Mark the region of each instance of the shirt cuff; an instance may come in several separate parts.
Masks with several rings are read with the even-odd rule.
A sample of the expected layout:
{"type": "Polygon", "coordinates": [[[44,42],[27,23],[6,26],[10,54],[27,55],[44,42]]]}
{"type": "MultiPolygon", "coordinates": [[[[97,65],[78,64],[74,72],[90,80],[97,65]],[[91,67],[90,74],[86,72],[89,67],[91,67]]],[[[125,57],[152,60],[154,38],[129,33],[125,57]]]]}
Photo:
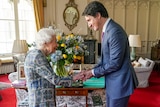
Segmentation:
{"type": "Polygon", "coordinates": [[[92,71],[92,75],[95,76],[94,71],[94,69],[90,70],[92,71]]]}

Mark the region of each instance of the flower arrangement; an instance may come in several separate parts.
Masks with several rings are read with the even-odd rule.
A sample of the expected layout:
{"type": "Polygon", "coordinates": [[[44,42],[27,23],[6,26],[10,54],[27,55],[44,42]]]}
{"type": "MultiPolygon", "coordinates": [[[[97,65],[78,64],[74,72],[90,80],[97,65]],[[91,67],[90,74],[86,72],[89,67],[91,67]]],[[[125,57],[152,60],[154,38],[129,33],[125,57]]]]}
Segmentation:
{"type": "Polygon", "coordinates": [[[59,33],[56,37],[58,45],[58,46],[55,53],[54,53],[50,56],[53,66],[55,72],[56,70],[56,74],[60,76],[68,76],[70,69],[70,67],[69,66],[76,61],[81,61],[84,55],[88,55],[90,53],[87,51],[87,47],[84,43],[84,41],[82,37],[78,35],[74,35],[72,32],[72,34],[66,35],[61,35],[59,33]]]}

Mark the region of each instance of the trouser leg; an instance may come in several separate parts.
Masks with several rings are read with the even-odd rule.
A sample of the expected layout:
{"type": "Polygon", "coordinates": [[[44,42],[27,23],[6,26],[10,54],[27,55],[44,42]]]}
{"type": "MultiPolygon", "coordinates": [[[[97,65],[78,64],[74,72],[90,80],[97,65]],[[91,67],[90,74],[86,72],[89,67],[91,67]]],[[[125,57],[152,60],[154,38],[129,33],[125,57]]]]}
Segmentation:
{"type": "Polygon", "coordinates": [[[107,96],[107,107],[128,107],[129,97],[131,96],[127,96],[122,98],[116,99],[112,99],[107,96]]]}

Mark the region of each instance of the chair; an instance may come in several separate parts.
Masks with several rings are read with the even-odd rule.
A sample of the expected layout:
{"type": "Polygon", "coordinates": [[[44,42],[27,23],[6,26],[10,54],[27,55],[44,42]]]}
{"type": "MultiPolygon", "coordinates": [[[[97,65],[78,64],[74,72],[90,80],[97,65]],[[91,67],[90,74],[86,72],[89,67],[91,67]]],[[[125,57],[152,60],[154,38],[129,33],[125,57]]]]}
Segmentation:
{"type": "MultiPolygon", "coordinates": [[[[28,105],[24,103],[25,100],[28,96],[28,92],[26,90],[22,89],[15,89],[16,96],[17,100],[17,105],[16,103],[17,106],[15,107],[28,107],[28,105]]],[[[10,73],[8,77],[8,79],[12,82],[18,79],[18,72],[12,72],[14,73],[10,73]]]]}
{"type": "Polygon", "coordinates": [[[135,63],[138,63],[138,66],[134,66],[134,69],[136,73],[139,84],[138,87],[140,88],[144,88],[149,86],[149,82],[148,81],[151,73],[155,64],[155,62],[147,58],[143,59],[141,56],[138,60],[139,61],[135,63]]]}

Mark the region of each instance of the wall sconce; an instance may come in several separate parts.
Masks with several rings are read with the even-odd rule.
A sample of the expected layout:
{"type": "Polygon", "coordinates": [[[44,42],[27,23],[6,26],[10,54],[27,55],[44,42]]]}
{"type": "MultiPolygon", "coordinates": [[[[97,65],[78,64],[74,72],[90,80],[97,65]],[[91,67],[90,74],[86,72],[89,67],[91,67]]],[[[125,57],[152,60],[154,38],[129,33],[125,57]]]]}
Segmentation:
{"type": "Polygon", "coordinates": [[[26,54],[28,50],[28,46],[26,40],[14,40],[12,51],[13,54],[16,54],[13,56],[17,57],[20,62],[24,62],[25,57],[25,53],[26,54]]]}
{"type": "Polygon", "coordinates": [[[140,35],[129,35],[129,44],[131,48],[131,52],[130,57],[132,61],[135,60],[136,56],[136,51],[135,53],[136,49],[135,51],[136,47],[141,47],[141,40],[140,35]]]}

